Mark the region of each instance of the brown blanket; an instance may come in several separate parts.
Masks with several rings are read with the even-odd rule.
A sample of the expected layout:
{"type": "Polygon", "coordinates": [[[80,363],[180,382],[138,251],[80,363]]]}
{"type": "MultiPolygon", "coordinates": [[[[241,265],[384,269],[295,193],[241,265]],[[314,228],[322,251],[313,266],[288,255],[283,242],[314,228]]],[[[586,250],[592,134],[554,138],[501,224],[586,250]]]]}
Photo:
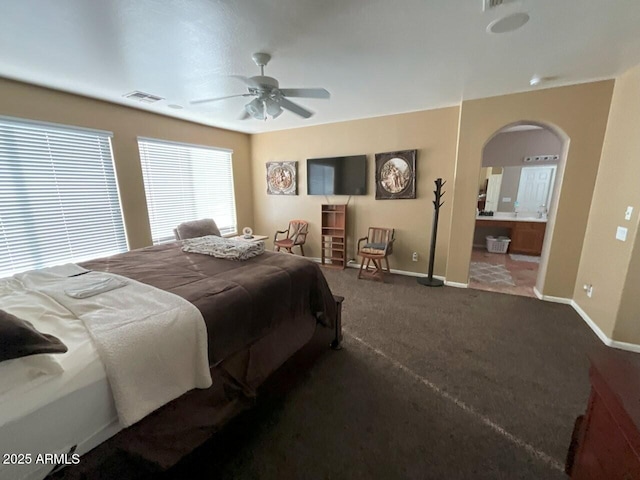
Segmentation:
{"type": "Polygon", "coordinates": [[[191,391],[154,412],[136,424],[124,430],[83,456],[79,465],[68,467],[52,477],[57,479],[122,478],[123,471],[130,474],[129,478],[137,478],[135,472],[150,474],[166,470],[206,440],[230,419],[253,404],[258,388],[280,366],[313,338],[328,346],[327,333],[332,337],[337,313],[336,303],[318,265],[309,260],[289,254],[266,252],[262,255],[243,262],[218,259],[205,255],[181,252],[179,241],[84,263],[84,268],[115,273],[174,293],[193,303],[202,313],[207,325],[213,386],[208,389],[191,391]]]}
{"type": "Polygon", "coordinates": [[[106,258],[82,263],[86,269],[115,273],[179,295],[193,304],[201,311],[207,325],[210,363],[214,365],[225,359],[276,329],[281,323],[299,320],[307,322],[311,317],[326,326],[333,326],[336,315],[336,306],[332,294],[318,265],[310,260],[289,254],[266,252],[262,255],[242,262],[219,259],[206,255],[182,252],[180,241],[137,250],[106,258]]]}

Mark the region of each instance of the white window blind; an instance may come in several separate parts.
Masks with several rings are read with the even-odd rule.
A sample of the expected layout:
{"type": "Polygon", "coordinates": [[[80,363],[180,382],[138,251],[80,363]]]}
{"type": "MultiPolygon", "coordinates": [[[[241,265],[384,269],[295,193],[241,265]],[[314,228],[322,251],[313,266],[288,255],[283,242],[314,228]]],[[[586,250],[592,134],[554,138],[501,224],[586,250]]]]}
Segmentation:
{"type": "Polygon", "coordinates": [[[23,271],[68,262],[76,262],[126,251],[127,247],[114,171],[110,137],[111,133],[26,121],[0,116],[0,277],[23,271]]]}
{"type": "Polygon", "coordinates": [[[177,143],[139,137],[138,141],[153,243],[159,243],[175,240],[173,229],[183,222],[212,217],[223,235],[237,233],[236,209],[233,182],[232,151],[202,146],[177,143]]]}

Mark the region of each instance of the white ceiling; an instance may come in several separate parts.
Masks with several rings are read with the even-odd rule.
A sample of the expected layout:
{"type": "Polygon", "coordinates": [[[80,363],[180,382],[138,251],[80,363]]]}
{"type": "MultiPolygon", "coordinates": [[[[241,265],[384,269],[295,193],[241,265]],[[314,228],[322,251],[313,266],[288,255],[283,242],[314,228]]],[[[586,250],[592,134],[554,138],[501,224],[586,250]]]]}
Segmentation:
{"type": "Polygon", "coordinates": [[[640,0],[516,0],[484,13],[480,0],[3,0],[0,17],[0,75],[212,125],[251,133],[448,106],[469,99],[535,89],[528,84],[531,76],[559,76],[558,80],[536,88],[614,77],[640,61],[640,0]],[[190,107],[189,100],[246,92],[243,83],[227,75],[257,75],[258,71],[250,56],[260,50],[274,55],[264,74],[278,78],[281,87],[324,87],[332,93],[331,100],[298,100],[317,114],[306,121],[288,112],[273,121],[238,120],[246,99],[240,98],[190,107]],[[516,10],[529,13],[531,20],[518,31],[500,35],[485,33],[488,23],[516,10]],[[166,98],[154,105],[140,104],[121,96],[136,89],[166,98]],[[167,104],[183,104],[184,110],[172,110],[167,104]]]}

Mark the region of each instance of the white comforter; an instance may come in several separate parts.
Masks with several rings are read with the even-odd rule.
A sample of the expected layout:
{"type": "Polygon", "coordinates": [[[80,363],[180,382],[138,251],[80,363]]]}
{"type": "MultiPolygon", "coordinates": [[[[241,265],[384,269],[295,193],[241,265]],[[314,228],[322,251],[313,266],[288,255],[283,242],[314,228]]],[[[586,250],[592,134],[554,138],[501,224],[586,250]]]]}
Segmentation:
{"type": "Polygon", "coordinates": [[[26,289],[46,295],[64,307],[83,322],[90,334],[106,370],[121,424],[126,427],[138,421],[156,409],[194,388],[208,388],[212,382],[208,364],[206,327],[203,318],[195,306],[175,295],[132,280],[106,273],[92,272],[76,277],[68,277],[74,273],[80,273],[84,270],[74,264],[15,275],[26,289]],[[115,277],[127,283],[122,287],[86,298],[73,298],[64,292],[104,283],[105,277],[115,277]]]}

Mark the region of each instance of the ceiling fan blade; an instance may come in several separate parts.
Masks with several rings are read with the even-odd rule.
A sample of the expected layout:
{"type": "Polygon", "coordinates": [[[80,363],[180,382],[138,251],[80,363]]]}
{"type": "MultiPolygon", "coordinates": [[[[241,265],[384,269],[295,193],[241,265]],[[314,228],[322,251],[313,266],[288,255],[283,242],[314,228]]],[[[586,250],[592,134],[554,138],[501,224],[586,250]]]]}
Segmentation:
{"type": "Polygon", "coordinates": [[[326,89],[320,88],[291,88],[289,89],[279,89],[283,96],[290,97],[307,98],[330,99],[330,94],[326,89]]]}
{"type": "Polygon", "coordinates": [[[249,87],[255,88],[259,88],[257,87],[261,86],[257,83],[251,78],[245,76],[239,75],[231,75],[228,77],[241,80],[243,83],[249,87]]]}
{"type": "Polygon", "coordinates": [[[193,105],[222,100],[237,97],[243,97],[250,96],[253,94],[247,93],[243,94],[240,94],[221,97],[205,99],[202,99],[189,102],[189,103],[193,105]]]}
{"type": "Polygon", "coordinates": [[[310,118],[314,113],[293,102],[292,102],[284,97],[280,99],[279,103],[281,107],[294,113],[304,118],[310,118]]]}

